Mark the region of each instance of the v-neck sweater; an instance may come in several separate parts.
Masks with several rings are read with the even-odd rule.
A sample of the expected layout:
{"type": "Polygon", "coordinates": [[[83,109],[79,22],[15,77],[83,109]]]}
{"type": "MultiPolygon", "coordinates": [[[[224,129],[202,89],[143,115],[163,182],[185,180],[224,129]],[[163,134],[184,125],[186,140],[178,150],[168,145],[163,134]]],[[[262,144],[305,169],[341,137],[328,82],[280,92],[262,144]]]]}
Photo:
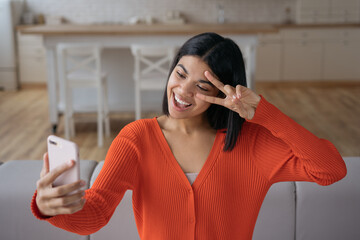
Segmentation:
{"type": "Polygon", "coordinates": [[[233,151],[223,151],[225,135],[225,130],[218,130],[210,153],[192,186],[171,151],[156,118],[136,121],[125,126],[114,140],[107,154],[104,165],[92,187],[86,191],[86,202],[82,210],[70,215],[59,215],[49,218],[42,217],[35,202],[36,192],[33,198],[31,207],[35,216],[65,230],[84,235],[94,233],[107,224],[127,189],[133,191],[133,209],[140,238],[144,240],[189,240],[234,239],[251,240],[257,217],[264,198],[271,184],[282,181],[312,181],[322,185],[328,185],[346,176],[346,168],[342,158],[331,142],[317,137],[288,117],[262,97],[252,120],[245,121],[233,151]]]}

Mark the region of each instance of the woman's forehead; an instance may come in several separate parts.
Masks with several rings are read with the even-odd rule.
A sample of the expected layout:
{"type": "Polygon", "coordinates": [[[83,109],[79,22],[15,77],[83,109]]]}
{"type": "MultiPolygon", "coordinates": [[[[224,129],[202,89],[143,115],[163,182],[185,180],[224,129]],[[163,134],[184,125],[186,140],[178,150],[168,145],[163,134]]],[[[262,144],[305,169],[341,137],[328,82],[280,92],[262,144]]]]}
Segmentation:
{"type": "Polygon", "coordinates": [[[199,57],[197,56],[188,55],[181,57],[178,62],[177,66],[183,66],[188,73],[189,74],[194,74],[200,72],[203,74],[205,71],[209,71],[212,72],[210,68],[206,62],[205,62],[199,57]]]}

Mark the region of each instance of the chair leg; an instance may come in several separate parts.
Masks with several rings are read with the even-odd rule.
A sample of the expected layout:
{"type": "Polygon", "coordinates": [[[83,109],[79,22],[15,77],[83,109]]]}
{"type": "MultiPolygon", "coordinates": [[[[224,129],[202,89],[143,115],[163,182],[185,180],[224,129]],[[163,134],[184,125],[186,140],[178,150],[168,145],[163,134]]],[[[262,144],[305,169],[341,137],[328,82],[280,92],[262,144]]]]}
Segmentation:
{"type": "Polygon", "coordinates": [[[110,137],[110,125],[109,112],[108,97],[108,93],[107,88],[106,79],[104,79],[103,90],[103,103],[104,115],[105,121],[104,119],[105,125],[105,133],[106,137],[110,137]]]}
{"type": "Polygon", "coordinates": [[[64,119],[65,137],[66,139],[70,139],[70,134],[71,136],[70,129],[70,116],[71,118],[70,107],[69,96],[70,94],[68,93],[69,89],[67,89],[64,95],[65,99],[64,103],[65,103],[64,115],[64,119]]]}
{"type": "Polygon", "coordinates": [[[135,120],[139,120],[141,117],[141,104],[140,87],[138,81],[135,81],[135,120]]]}
{"type": "Polygon", "coordinates": [[[97,126],[98,142],[98,146],[101,147],[103,146],[103,118],[104,120],[103,113],[103,96],[101,87],[98,87],[97,90],[97,99],[98,103],[97,110],[97,126]]]}
{"type": "Polygon", "coordinates": [[[74,111],[73,104],[72,93],[72,89],[70,89],[67,91],[71,93],[69,94],[68,95],[68,107],[69,115],[70,131],[70,137],[75,137],[75,128],[74,111]]]}

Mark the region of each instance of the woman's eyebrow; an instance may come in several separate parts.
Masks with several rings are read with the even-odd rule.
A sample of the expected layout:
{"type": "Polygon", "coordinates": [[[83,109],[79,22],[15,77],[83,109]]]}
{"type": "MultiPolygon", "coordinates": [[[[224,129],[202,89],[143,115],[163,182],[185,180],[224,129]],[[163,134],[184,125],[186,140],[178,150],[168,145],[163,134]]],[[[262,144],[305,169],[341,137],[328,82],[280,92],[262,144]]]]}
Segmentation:
{"type": "Polygon", "coordinates": [[[187,75],[188,73],[188,72],[185,67],[181,64],[176,65],[180,67],[184,70],[184,71],[187,75]]]}
{"type": "Polygon", "coordinates": [[[214,86],[211,82],[206,80],[200,79],[199,82],[202,83],[210,85],[211,87],[215,87],[214,86]]]}

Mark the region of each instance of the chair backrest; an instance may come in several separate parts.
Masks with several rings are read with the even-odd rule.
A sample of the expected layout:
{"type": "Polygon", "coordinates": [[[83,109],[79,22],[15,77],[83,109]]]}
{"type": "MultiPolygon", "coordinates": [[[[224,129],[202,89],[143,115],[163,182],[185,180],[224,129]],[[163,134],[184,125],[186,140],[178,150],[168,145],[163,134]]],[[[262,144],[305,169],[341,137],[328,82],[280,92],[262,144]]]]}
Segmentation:
{"type": "Polygon", "coordinates": [[[134,57],[135,63],[134,76],[134,80],[137,81],[155,80],[155,78],[160,78],[165,80],[169,72],[169,68],[172,62],[175,55],[176,47],[170,46],[143,45],[131,45],[131,51],[134,57]]]}
{"type": "Polygon", "coordinates": [[[81,86],[81,84],[85,83],[100,81],[101,71],[101,49],[99,45],[79,44],[73,44],[61,43],[57,45],[57,50],[59,69],[59,75],[60,79],[73,85],[77,84],[81,86]]]}

